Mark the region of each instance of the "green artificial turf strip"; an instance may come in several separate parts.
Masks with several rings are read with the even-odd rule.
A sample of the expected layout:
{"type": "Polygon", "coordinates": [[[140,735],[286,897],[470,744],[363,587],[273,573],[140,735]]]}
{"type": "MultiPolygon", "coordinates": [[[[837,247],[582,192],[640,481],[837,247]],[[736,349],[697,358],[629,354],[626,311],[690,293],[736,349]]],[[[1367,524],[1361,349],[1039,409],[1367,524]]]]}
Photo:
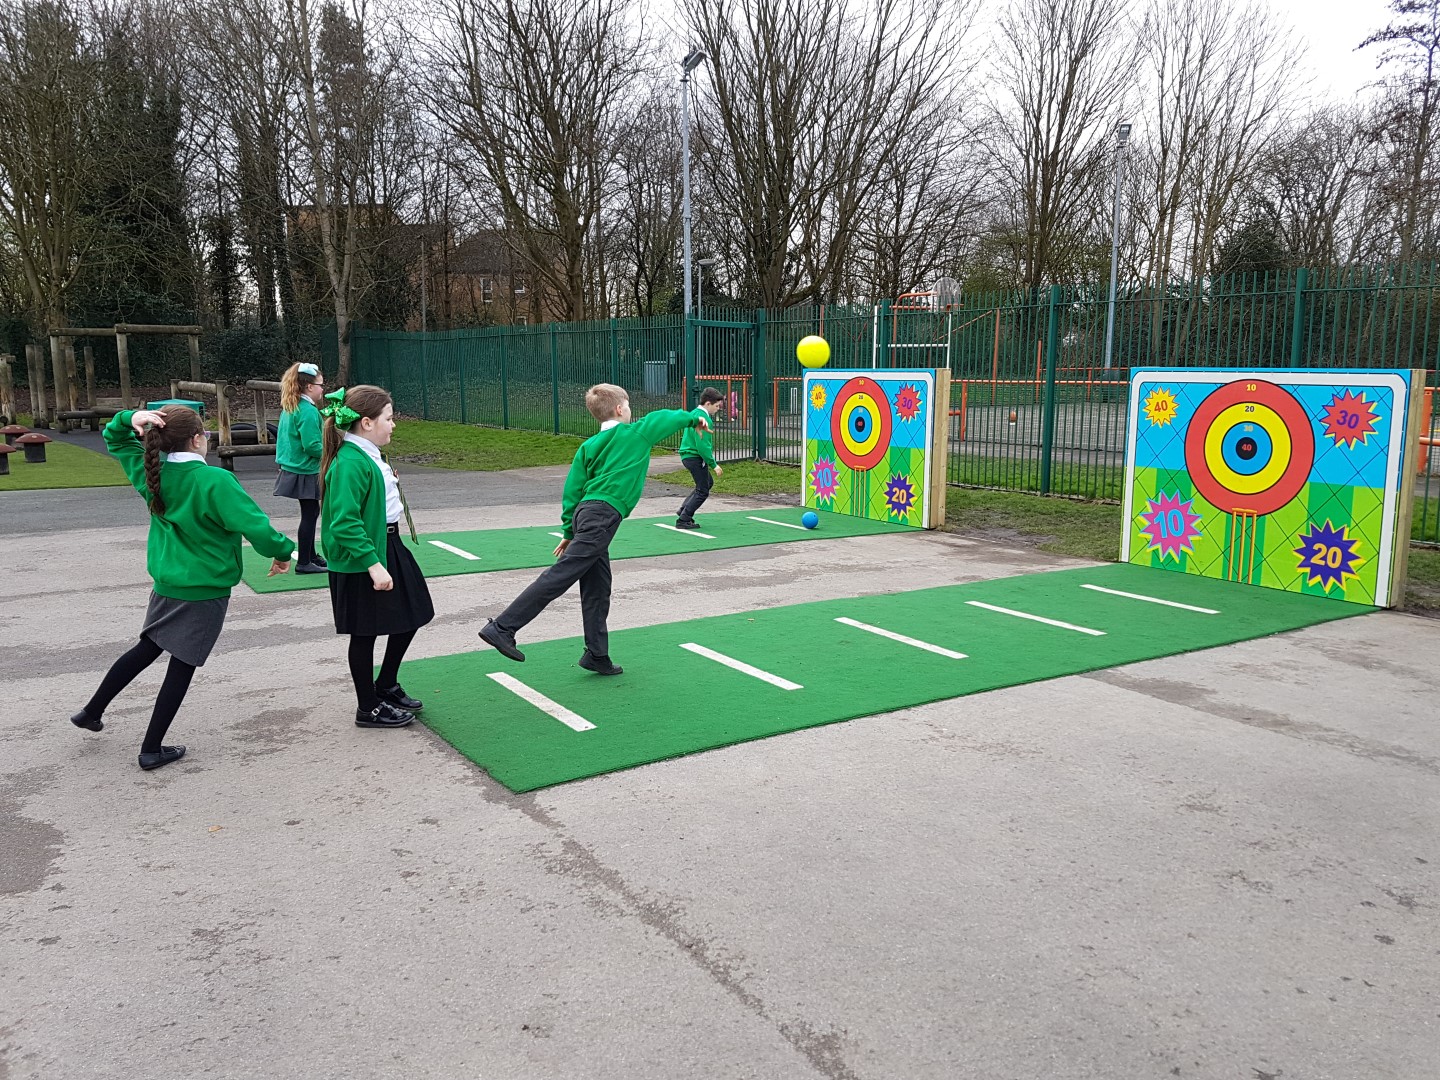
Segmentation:
{"type": "Polygon", "coordinates": [[[803,604],[613,632],[611,657],[626,669],[620,677],[601,677],[576,667],[584,641],[574,638],[521,644],[527,661],[512,663],[491,649],[406,663],[403,685],[426,703],[423,722],[507,787],[519,792],[798,729],[913,707],[928,702],[1236,642],[1373,611],[1370,607],[1120,563],[908,592],[803,604]],[[515,678],[596,725],[576,733],[488,677],[494,671],[515,678]],[[781,689],[679,647],[694,642],[802,685],[800,690],[781,689]],[[961,661],[835,622],[841,615],[968,655],[961,661]],[[1106,632],[1097,637],[970,606],[973,599],[1106,632]],[[1219,610],[1211,615],[1087,590],[1087,583],[1219,610]]]}
{"type": "MultiPolygon", "coordinates": [[[[919,531],[908,526],[819,511],[820,525],[814,530],[799,528],[804,508],[784,507],[700,514],[698,531],[681,533],[656,524],[674,525],[674,517],[627,519],[610,545],[612,559],[679,554],[776,543],[919,531]],[[787,524],[779,525],[752,520],[757,517],[787,524]]],[[[553,563],[559,523],[549,526],[423,534],[418,545],[410,545],[426,578],[459,574],[542,567],[553,563]],[[472,561],[429,543],[435,539],[479,557],[472,561]]],[[[244,581],[259,594],[327,586],[328,576],[287,574],[267,579],[270,562],[246,546],[244,550],[244,581]]]]}
{"type": "Polygon", "coordinates": [[[0,476],[0,491],[49,489],[128,485],[128,481],[118,463],[108,455],[57,440],[45,445],[47,460],[43,463],[25,462],[23,452],[18,451],[9,455],[10,475],[0,476]]]}

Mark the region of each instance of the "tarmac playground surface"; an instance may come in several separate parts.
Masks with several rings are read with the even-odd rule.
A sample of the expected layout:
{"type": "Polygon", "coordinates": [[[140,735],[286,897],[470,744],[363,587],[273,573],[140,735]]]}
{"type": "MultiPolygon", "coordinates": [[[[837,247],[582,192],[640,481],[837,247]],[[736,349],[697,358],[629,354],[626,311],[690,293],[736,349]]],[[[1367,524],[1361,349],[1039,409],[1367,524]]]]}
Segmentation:
{"type": "MultiPolygon", "coordinates": [[[[158,664],[112,706],[104,734],[80,734],[65,719],[137,632],[146,599],[143,504],[127,488],[7,493],[0,501],[0,681],[8,692],[0,732],[0,1078],[102,1077],[891,1078],[1233,1078],[1425,1080],[1440,1074],[1437,890],[1440,753],[1434,674],[1440,624],[1392,612],[1365,614],[1229,645],[913,705],[514,795],[421,725],[397,733],[356,730],[343,652],[322,593],[234,594],[226,629],[171,731],[191,751],[183,763],[146,775],[133,760],[162,669],[158,664]]],[[[663,660],[621,654],[623,636],[677,623],[952,586],[988,587],[1019,574],[1112,569],[947,534],[885,534],[617,560],[611,622],[617,662],[632,664],[604,693],[661,670],[663,660]]],[[[433,579],[437,618],[414,642],[415,667],[461,652],[520,677],[552,650],[578,654],[579,606],[573,591],[521,634],[532,661],[503,667],[474,633],[535,575],[520,569],[433,579]]],[[[422,533],[554,525],[564,467],[498,475],[405,470],[406,487],[422,533]]],[[[734,695],[726,676],[683,679],[667,692],[681,716],[734,695]]],[[[241,478],[286,529],[292,505],[269,496],[270,470],[242,461],[241,478]]],[[[683,493],[654,484],[636,515],[671,514],[683,493]]],[[[888,674],[874,657],[829,675],[866,685],[888,674]]],[[[965,642],[963,667],[1000,642],[980,624],[965,642]]],[[[762,500],[725,499],[722,484],[706,509],[755,512],[762,500]]]]}

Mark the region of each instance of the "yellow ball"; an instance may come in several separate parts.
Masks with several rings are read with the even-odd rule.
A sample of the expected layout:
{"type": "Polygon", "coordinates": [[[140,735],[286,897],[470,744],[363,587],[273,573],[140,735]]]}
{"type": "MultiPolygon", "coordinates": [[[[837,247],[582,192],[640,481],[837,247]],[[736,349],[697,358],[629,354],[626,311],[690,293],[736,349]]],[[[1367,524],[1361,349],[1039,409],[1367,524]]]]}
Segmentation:
{"type": "Polygon", "coordinates": [[[817,335],[805,336],[797,345],[796,352],[797,359],[801,365],[807,368],[819,368],[824,366],[830,358],[830,347],[825,339],[817,335]]]}

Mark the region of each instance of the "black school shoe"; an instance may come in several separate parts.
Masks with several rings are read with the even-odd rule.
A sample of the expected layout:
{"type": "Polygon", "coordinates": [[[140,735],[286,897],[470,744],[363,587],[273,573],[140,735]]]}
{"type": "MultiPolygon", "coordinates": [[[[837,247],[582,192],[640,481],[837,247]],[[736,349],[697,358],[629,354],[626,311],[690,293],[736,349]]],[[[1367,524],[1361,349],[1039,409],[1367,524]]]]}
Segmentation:
{"type": "Polygon", "coordinates": [[[608,656],[596,657],[587,648],[578,662],[578,666],[601,675],[610,676],[623,674],[623,668],[614,664],[608,656]]]}
{"type": "Polygon", "coordinates": [[[104,726],[103,722],[98,718],[91,718],[86,711],[83,709],[71,716],[71,721],[76,727],[96,732],[103,730],[104,726]]]}
{"type": "Polygon", "coordinates": [[[158,753],[148,753],[142,752],[138,754],[138,762],[141,769],[148,771],[156,769],[183,758],[186,752],[185,745],[176,745],[174,746],[162,746],[158,753]]]}
{"type": "Polygon", "coordinates": [[[699,528],[698,524],[692,519],[677,519],[675,527],[681,529],[694,530],[699,528]]]}
{"type": "Polygon", "coordinates": [[[298,564],[294,569],[295,574],[321,574],[328,573],[328,566],[317,561],[313,562],[298,564]]]}
{"type": "Polygon", "coordinates": [[[388,702],[382,700],[375,709],[369,711],[357,710],[355,724],[360,728],[398,728],[409,726],[415,719],[414,714],[407,710],[398,708],[388,702]]]}
{"type": "Polygon", "coordinates": [[[524,654],[517,649],[514,636],[507,634],[497,626],[492,618],[478,632],[479,637],[509,659],[522,663],[525,659],[524,654]]]}
{"type": "Polygon", "coordinates": [[[398,684],[387,689],[376,685],[375,692],[378,699],[399,709],[413,713],[420,711],[423,707],[423,702],[410,696],[398,684]]]}

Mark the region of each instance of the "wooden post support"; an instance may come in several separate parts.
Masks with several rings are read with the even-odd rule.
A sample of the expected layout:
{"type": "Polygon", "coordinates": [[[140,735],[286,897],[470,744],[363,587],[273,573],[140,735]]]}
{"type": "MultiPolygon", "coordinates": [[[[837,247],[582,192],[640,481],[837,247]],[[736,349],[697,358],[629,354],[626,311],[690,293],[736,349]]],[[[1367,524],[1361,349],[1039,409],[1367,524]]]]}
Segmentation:
{"type": "Polygon", "coordinates": [[[198,333],[191,333],[187,337],[190,361],[190,375],[192,381],[200,381],[201,377],[199,343],[198,333]]]}
{"type": "Polygon", "coordinates": [[[47,407],[46,420],[55,424],[59,431],[68,431],[68,424],[57,420],[55,415],[64,408],[64,403],[68,396],[66,392],[66,368],[64,354],[64,346],[61,338],[52,334],[50,338],[51,365],[55,390],[53,407],[47,407]]]}
{"type": "Polygon", "coordinates": [[[80,383],[77,353],[72,339],[67,339],[65,346],[65,355],[68,389],[69,406],[71,410],[78,410],[80,406],[80,383]]]}
{"type": "Polygon", "coordinates": [[[83,347],[84,365],[86,384],[86,407],[90,409],[96,408],[96,388],[95,363],[93,347],[88,344],[83,347]]]}
{"type": "MultiPolygon", "coordinates": [[[[932,430],[930,464],[930,473],[925,497],[926,501],[924,528],[935,529],[944,527],[946,516],[948,485],[948,461],[950,445],[950,412],[949,405],[952,383],[952,374],[949,368],[933,369],[932,402],[932,430]],[[943,408],[938,406],[942,397],[945,404],[943,408]]],[[[964,421],[963,417],[964,385],[962,381],[962,439],[964,421]]]]}
{"type": "Polygon", "coordinates": [[[14,423],[16,412],[13,387],[12,366],[14,359],[13,355],[7,354],[0,357],[0,416],[6,424],[14,423]]]}
{"type": "Polygon", "coordinates": [[[120,383],[120,394],[122,407],[127,410],[135,408],[135,403],[132,395],[127,336],[122,333],[116,333],[116,344],[120,383]]]}
{"type": "Polygon", "coordinates": [[[268,443],[268,422],[265,403],[264,390],[247,383],[252,389],[254,396],[254,401],[256,421],[256,433],[257,445],[264,445],[268,443]]]}
{"type": "Polygon", "coordinates": [[[39,427],[48,426],[45,381],[45,369],[41,346],[27,343],[26,348],[28,378],[30,394],[30,410],[33,426],[39,427]]]}
{"type": "MultiPolygon", "coordinates": [[[[1395,541],[1390,588],[1390,607],[1404,609],[1410,544],[1421,433],[1420,428],[1426,405],[1426,369],[1411,369],[1409,410],[1406,426],[1407,440],[1402,452],[1401,483],[1398,512],[1396,516],[1395,541]]],[[[1384,598],[1377,598],[1377,604],[1385,604],[1384,598]]]]}

